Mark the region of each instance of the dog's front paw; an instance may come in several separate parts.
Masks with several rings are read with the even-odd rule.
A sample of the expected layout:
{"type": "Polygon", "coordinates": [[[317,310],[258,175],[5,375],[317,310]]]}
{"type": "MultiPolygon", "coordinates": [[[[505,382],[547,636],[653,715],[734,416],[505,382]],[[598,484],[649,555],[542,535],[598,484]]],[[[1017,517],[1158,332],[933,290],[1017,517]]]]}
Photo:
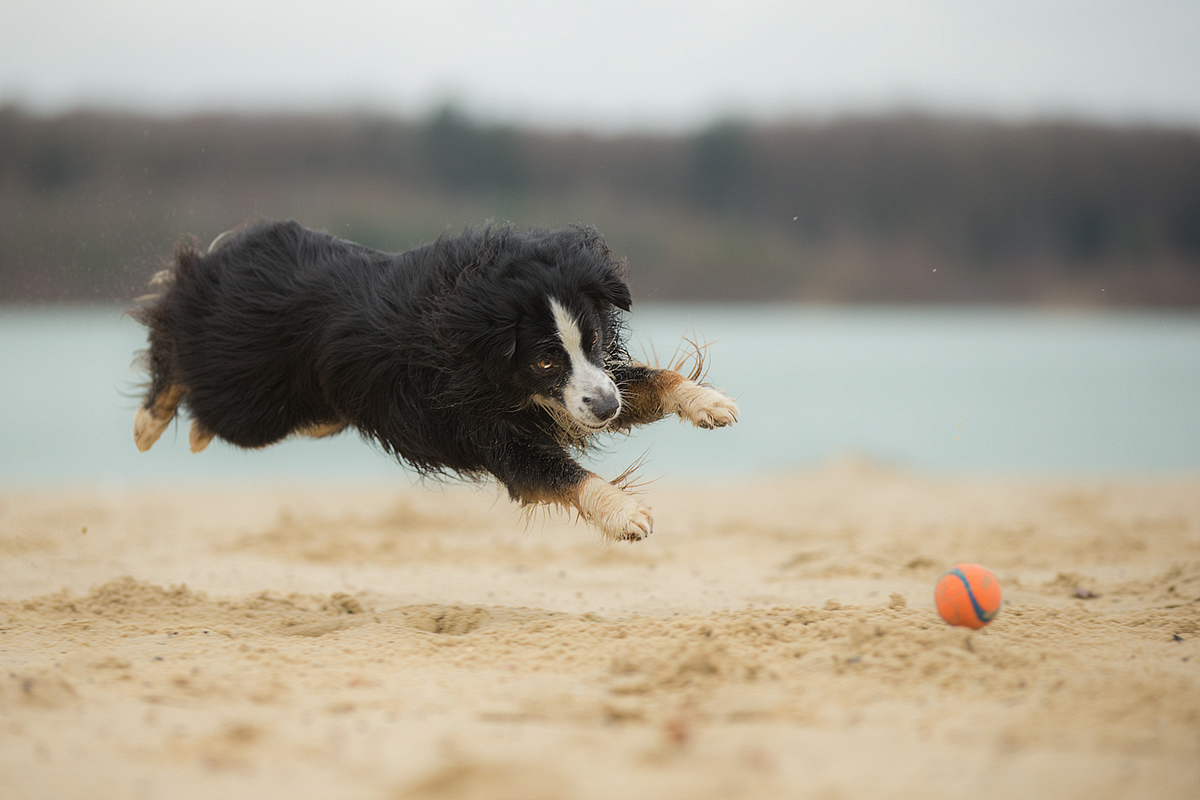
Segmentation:
{"type": "Polygon", "coordinates": [[[739,412],[736,403],[723,393],[714,389],[696,384],[690,381],[686,381],[674,390],[676,413],[700,428],[711,429],[732,425],[737,421],[739,412]]]}
{"type": "Polygon", "coordinates": [[[653,515],[649,509],[631,497],[626,496],[627,500],[624,504],[604,518],[599,526],[606,539],[613,541],[639,541],[649,536],[653,529],[653,515]]]}
{"type": "Polygon", "coordinates": [[[653,516],[651,511],[631,496],[600,478],[593,476],[585,482],[579,496],[579,508],[585,519],[600,530],[607,541],[638,541],[650,535],[653,528],[653,516]]]}

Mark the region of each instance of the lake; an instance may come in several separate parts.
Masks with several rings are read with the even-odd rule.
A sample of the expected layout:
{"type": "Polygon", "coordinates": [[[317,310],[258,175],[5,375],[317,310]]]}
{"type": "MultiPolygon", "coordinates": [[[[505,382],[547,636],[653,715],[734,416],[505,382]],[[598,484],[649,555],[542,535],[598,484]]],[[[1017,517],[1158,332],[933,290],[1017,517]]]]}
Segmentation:
{"type": "MultiPolygon", "coordinates": [[[[628,437],[616,437],[586,464],[609,477],[644,455],[643,478],[722,477],[807,468],[849,455],[934,474],[1148,476],[1200,472],[1200,313],[1073,312],[982,308],[839,308],[646,305],[631,316],[633,352],[653,352],[667,361],[684,335],[708,342],[709,380],[738,398],[742,420],[733,428],[703,432],[668,419],[628,437]]],[[[348,482],[412,479],[412,475],[352,433],[319,442],[299,439],[254,453],[216,442],[199,455],[188,452],[187,425],[174,425],[148,453],[138,453],[130,435],[140,375],[129,368],[134,351],[145,347],[144,331],[117,308],[0,308],[0,483],[272,482],[300,479],[348,482]]]]}

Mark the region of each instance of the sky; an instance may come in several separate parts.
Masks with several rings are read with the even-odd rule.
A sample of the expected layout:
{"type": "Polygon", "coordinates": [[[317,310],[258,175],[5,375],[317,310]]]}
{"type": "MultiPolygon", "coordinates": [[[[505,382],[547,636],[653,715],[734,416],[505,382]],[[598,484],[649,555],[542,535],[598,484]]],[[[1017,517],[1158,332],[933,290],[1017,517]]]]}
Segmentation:
{"type": "Polygon", "coordinates": [[[1020,119],[1055,117],[1200,127],[1200,3],[1193,0],[831,0],[827,2],[607,0],[603,2],[432,0],[0,0],[0,104],[17,103],[42,114],[86,107],[170,114],[215,110],[256,111],[364,110],[418,117],[449,101],[486,120],[598,131],[688,130],[726,116],[765,120],[913,111],[1020,119]]]}

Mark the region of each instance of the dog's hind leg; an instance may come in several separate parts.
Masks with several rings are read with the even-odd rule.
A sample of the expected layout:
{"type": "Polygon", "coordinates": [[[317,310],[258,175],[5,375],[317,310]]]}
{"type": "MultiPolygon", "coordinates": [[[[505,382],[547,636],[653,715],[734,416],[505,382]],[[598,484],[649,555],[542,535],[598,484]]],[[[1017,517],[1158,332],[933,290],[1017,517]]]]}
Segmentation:
{"type": "Polygon", "coordinates": [[[204,450],[215,436],[214,432],[208,429],[198,420],[193,419],[189,434],[189,443],[191,452],[198,453],[204,450]]]}
{"type": "Polygon", "coordinates": [[[156,442],[173,418],[179,403],[186,389],[178,384],[170,384],[147,399],[146,403],[136,412],[134,426],[134,439],[139,451],[145,452],[156,442]]]}

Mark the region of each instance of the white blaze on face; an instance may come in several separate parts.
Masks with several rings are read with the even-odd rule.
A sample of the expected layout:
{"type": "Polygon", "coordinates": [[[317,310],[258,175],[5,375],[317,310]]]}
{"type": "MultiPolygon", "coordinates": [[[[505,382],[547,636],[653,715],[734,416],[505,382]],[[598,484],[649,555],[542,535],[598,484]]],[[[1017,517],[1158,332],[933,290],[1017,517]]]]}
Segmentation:
{"type": "Polygon", "coordinates": [[[550,298],[550,305],[560,340],[567,353],[569,362],[568,380],[563,393],[565,406],[572,418],[588,428],[601,428],[618,413],[620,406],[620,395],[614,382],[604,370],[589,360],[586,354],[587,350],[578,321],[556,299],[550,298]]]}

